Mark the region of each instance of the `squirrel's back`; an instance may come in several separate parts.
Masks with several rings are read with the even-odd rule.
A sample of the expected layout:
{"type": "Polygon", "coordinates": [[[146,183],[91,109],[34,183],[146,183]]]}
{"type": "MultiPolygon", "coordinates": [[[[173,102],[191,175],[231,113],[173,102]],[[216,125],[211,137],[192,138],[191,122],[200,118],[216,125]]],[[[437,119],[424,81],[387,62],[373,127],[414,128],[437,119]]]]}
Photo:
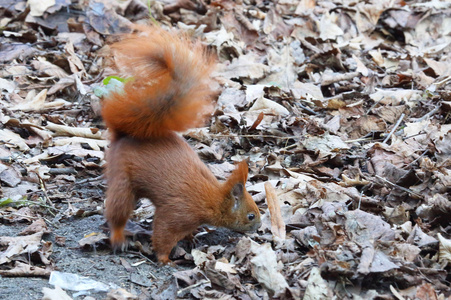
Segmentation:
{"type": "Polygon", "coordinates": [[[191,233],[202,224],[227,227],[239,231],[254,231],[260,226],[260,215],[257,206],[245,188],[248,172],[248,165],[244,161],[239,164],[225,182],[219,182],[184,139],[177,135],[175,131],[183,131],[203,123],[205,114],[211,109],[212,82],[209,78],[214,62],[211,56],[207,54],[200,43],[156,27],[138,27],[141,32],[132,34],[112,46],[118,68],[127,76],[133,76],[132,80],[125,83],[123,91],[112,93],[104,102],[102,112],[105,123],[113,133],[112,141],[107,156],[107,172],[108,186],[105,205],[105,215],[111,230],[111,243],[117,246],[125,241],[124,229],[138,199],[144,197],[151,199],[156,208],[153,223],[153,247],[157,254],[158,260],[165,263],[169,262],[169,254],[178,241],[191,233]]]}
{"type": "Polygon", "coordinates": [[[212,107],[211,100],[213,93],[210,74],[214,65],[214,59],[206,52],[205,48],[199,41],[193,42],[186,36],[181,36],[154,26],[155,27],[137,27],[138,33],[126,35],[124,39],[112,46],[113,54],[117,67],[126,76],[133,78],[125,83],[123,91],[111,93],[104,102],[102,110],[102,115],[106,124],[116,137],[124,135],[139,139],[148,139],[154,137],[166,135],[174,131],[183,131],[201,125],[212,107]]]}

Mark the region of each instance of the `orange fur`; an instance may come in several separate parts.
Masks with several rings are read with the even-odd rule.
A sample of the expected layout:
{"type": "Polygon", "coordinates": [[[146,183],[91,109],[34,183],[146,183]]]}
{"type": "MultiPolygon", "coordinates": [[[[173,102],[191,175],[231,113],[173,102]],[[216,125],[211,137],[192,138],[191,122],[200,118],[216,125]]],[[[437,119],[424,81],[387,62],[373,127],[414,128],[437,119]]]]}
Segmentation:
{"type": "Polygon", "coordinates": [[[122,244],[125,240],[123,231],[126,223],[134,208],[136,200],[142,197],[150,198],[156,208],[153,226],[153,246],[159,261],[165,263],[169,262],[169,254],[178,241],[191,233],[200,225],[207,224],[226,227],[239,231],[254,231],[260,226],[260,215],[257,207],[250,195],[244,187],[247,179],[248,169],[246,162],[240,162],[226,182],[220,183],[183,138],[179,137],[174,131],[182,131],[202,123],[206,112],[211,106],[211,94],[209,74],[214,64],[199,42],[191,42],[185,37],[180,37],[156,27],[144,28],[140,27],[141,33],[129,35],[122,41],[113,46],[119,67],[135,79],[131,82],[126,84],[123,93],[115,93],[105,100],[102,113],[106,123],[114,135],[107,157],[107,171],[108,187],[105,205],[105,216],[109,223],[111,231],[111,241],[113,245],[122,244]]]}
{"type": "Polygon", "coordinates": [[[187,36],[181,37],[172,32],[168,32],[158,27],[136,27],[142,32],[125,36],[123,40],[113,45],[112,48],[117,66],[126,77],[132,75],[133,79],[125,84],[124,91],[114,93],[105,101],[102,112],[103,119],[108,127],[117,133],[128,135],[142,139],[167,134],[173,131],[183,131],[200,125],[204,122],[205,116],[212,110],[211,97],[213,93],[210,84],[209,75],[214,65],[214,61],[211,55],[207,55],[204,48],[200,42],[190,42],[187,36]]]}

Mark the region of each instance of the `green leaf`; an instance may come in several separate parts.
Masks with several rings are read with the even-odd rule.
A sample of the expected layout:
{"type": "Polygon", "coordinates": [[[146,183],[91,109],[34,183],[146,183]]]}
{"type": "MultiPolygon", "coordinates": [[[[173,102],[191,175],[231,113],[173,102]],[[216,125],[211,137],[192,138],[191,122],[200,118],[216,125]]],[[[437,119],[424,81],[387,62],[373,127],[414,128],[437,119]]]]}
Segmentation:
{"type": "Polygon", "coordinates": [[[104,86],[105,85],[109,85],[107,84],[109,83],[111,79],[115,79],[123,83],[125,83],[131,80],[133,78],[131,77],[127,78],[123,78],[116,76],[110,76],[106,77],[103,81],[104,86]]]}
{"type": "Polygon", "coordinates": [[[5,206],[14,202],[11,198],[4,198],[0,199],[0,206],[5,206]]]}

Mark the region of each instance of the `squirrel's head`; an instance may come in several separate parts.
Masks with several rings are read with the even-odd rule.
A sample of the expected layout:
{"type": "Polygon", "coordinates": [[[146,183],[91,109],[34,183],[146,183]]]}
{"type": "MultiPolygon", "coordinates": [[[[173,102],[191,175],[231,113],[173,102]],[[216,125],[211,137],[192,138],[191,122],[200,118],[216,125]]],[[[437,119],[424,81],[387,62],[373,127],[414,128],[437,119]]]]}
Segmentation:
{"type": "Polygon", "coordinates": [[[237,166],[225,183],[225,191],[226,193],[223,207],[225,216],[223,221],[224,225],[223,226],[239,232],[255,231],[261,226],[260,214],[258,208],[250,194],[249,194],[245,188],[245,184],[248,176],[248,166],[246,162],[242,160],[237,166]]]}

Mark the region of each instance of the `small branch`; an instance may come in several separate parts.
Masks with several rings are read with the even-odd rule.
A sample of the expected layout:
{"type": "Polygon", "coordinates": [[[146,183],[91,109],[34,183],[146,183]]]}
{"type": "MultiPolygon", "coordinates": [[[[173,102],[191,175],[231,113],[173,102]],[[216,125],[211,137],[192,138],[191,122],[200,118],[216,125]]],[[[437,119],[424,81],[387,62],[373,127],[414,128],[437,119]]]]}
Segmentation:
{"type": "Polygon", "coordinates": [[[439,110],[440,106],[436,106],[435,108],[420,118],[416,119],[412,119],[413,122],[420,122],[428,118],[434,114],[439,110]]]}
{"type": "Polygon", "coordinates": [[[394,126],[388,135],[382,143],[382,144],[386,144],[387,142],[395,131],[402,121],[404,119],[405,115],[406,114],[402,113],[396,124],[394,126]]]}
{"type": "Polygon", "coordinates": [[[444,78],[442,81],[434,83],[432,84],[439,86],[446,83],[446,82],[451,80],[451,76],[447,76],[449,77],[444,78]]]}
{"type": "MultiPolygon", "coordinates": [[[[158,266],[158,264],[153,261],[149,258],[145,256],[145,255],[138,251],[133,251],[127,250],[126,253],[129,253],[137,255],[141,257],[146,260],[154,266],[158,266]]],[[[151,273],[150,273],[152,277],[154,277],[155,280],[157,278],[151,273]]]]}
{"type": "Polygon", "coordinates": [[[220,135],[222,134],[214,135],[213,134],[209,136],[216,137],[225,137],[232,138],[239,137],[258,138],[269,138],[286,139],[300,139],[300,136],[290,136],[286,137],[271,135],[220,135]]]}
{"type": "Polygon", "coordinates": [[[302,104],[298,102],[293,103],[298,106],[302,109],[305,110],[311,114],[316,115],[320,115],[318,114],[320,113],[316,112],[308,107],[307,107],[302,104]]]}
{"type": "Polygon", "coordinates": [[[77,185],[91,182],[93,182],[103,180],[105,176],[103,175],[105,174],[102,174],[94,178],[89,178],[80,180],[74,183],[77,185]]]}
{"type": "Polygon", "coordinates": [[[352,103],[348,105],[345,106],[348,107],[348,108],[357,106],[363,103],[364,101],[365,100],[360,100],[354,103],[352,103]]]}
{"type": "Polygon", "coordinates": [[[77,171],[72,167],[66,167],[64,168],[50,168],[49,173],[50,174],[54,175],[71,174],[77,174],[77,171]]]}
{"type": "Polygon", "coordinates": [[[363,137],[365,138],[354,139],[356,140],[351,140],[343,141],[346,143],[360,142],[363,141],[378,141],[372,137],[363,137]]]}
{"type": "Polygon", "coordinates": [[[373,108],[382,100],[386,97],[384,96],[382,97],[380,97],[382,98],[376,101],[375,102],[367,111],[366,114],[367,116],[373,108]]]}
{"type": "Polygon", "coordinates": [[[210,280],[206,279],[202,280],[201,280],[195,284],[192,285],[184,288],[177,291],[177,295],[181,295],[186,291],[190,290],[203,284],[207,284],[210,283],[210,280]]]}
{"type": "Polygon", "coordinates": [[[401,169],[405,169],[411,166],[421,158],[429,152],[429,151],[427,148],[422,154],[413,161],[401,169]]]}
{"type": "Polygon", "coordinates": [[[375,177],[387,183],[388,183],[393,186],[410,194],[417,196],[419,198],[423,199],[425,198],[421,195],[409,189],[403,187],[391,182],[386,179],[379,176],[380,175],[375,175],[375,177]]]}
{"type": "MultiPolygon", "coordinates": [[[[50,199],[47,193],[47,192],[44,180],[38,175],[40,174],[36,173],[38,177],[41,189],[44,195],[44,197],[51,207],[52,209],[56,210],[56,209],[53,203],[50,199]]],[[[55,216],[55,214],[50,210],[47,211],[53,216],[55,216]]]]}

